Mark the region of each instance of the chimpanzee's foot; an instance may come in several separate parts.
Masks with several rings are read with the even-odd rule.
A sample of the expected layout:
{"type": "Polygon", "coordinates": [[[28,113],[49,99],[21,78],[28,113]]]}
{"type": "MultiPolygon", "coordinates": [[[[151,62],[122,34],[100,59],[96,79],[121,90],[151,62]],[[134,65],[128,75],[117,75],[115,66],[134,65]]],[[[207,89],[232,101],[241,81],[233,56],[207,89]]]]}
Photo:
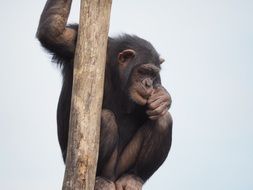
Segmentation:
{"type": "Polygon", "coordinates": [[[115,185],[112,181],[106,179],[101,177],[96,177],[95,187],[94,190],[116,190],[115,185]]]}
{"type": "Polygon", "coordinates": [[[138,177],[133,175],[127,175],[125,176],[124,176],[117,180],[115,184],[116,184],[116,190],[141,190],[143,185],[143,181],[138,177]]]}

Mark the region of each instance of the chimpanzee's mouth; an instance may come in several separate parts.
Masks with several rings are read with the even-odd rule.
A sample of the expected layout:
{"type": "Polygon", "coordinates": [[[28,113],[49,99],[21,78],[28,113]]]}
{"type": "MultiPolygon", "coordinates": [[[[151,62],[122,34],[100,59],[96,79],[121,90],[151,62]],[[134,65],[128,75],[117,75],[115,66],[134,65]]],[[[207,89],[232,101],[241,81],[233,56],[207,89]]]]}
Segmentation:
{"type": "Polygon", "coordinates": [[[141,94],[137,91],[130,91],[130,97],[132,100],[133,101],[139,105],[144,105],[142,106],[146,105],[147,101],[149,96],[145,95],[145,96],[141,94]]]}
{"type": "Polygon", "coordinates": [[[143,87],[144,88],[139,88],[135,90],[130,91],[130,96],[132,100],[136,103],[140,105],[144,105],[142,106],[146,105],[147,102],[149,97],[151,96],[152,92],[153,91],[148,91],[143,87]]]}
{"type": "Polygon", "coordinates": [[[153,88],[147,88],[143,85],[141,85],[141,89],[140,87],[137,91],[140,95],[141,96],[146,99],[148,99],[151,95],[153,92],[153,88]]]}

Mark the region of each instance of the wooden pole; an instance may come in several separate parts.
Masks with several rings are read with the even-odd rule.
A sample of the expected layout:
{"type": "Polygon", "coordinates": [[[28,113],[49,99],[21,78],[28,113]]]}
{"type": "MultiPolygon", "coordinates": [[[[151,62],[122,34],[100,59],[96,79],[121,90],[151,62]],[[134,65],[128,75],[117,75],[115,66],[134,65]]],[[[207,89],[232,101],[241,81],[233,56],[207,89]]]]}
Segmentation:
{"type": "Polygon", "coordinates": [[[81,7],[79,29],[74,64],[74,71],[72,95],[71,105],[70,124],[67,158],[66,161],[66,167],[63,185],[63,190],[94,190],[96,169],[98,154],[100,131],[100,119],[102,103],[104,80],[104,74],[106,59],[106,54],[108,35],[110,15],[112,0],[81,0],[81,7]]]}

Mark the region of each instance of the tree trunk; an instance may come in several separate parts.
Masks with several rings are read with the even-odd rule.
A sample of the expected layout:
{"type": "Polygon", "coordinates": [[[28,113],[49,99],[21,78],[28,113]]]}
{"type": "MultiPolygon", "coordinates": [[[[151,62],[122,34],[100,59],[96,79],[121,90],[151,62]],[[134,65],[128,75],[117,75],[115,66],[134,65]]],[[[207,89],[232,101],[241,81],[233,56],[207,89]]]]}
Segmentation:
{"type": "Polygon", "coordinates": [[[106,54],[109,26],[110,12],[112,0],[81,0],[81,7],[79,29],[74,65],[74,71],[72,95],[71,105],[70,124],[67,158],[66,163],[66,167],[63,185],[63,190],[94,190],[96,169],[98,154],[100,131],[100,119],[102,103],[104,80],[104,74],[106,59],[106,54]]]}

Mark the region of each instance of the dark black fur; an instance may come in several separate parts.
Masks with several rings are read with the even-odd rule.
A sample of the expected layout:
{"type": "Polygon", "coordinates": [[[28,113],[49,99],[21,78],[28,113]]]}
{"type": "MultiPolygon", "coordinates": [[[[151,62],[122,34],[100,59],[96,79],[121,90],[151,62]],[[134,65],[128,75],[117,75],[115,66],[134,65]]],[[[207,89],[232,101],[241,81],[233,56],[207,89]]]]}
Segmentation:
{"type": "MultiPolygon", "coordinates": [[[[144,182],[151,176],[164,161],[169,151],[171,143],[171,121],[168,125],[170,126],[164,131],[160,132],[155,128],[155,122],[148,119],[145,106],[140,106],[133,102],[129,97],[129,79],[134,68],[142,64],[152,63],[160,68],[159,55],[150,43],[138,37],[124,34],[116,38],[108,38],[107,56],[105,76],[105,85],[103,103],[103,109],[110,110],[116,122],[118,129],[114,129],[107,127],[107,123],[101,123],[101,140],[98,165],[97,172],[97,176],[107,177],[105,178],[115,179],[119,178],[122,174],[118,173],[105,176],[102,175],[103,163],[108,161],[115,148],[117,148],[120,155],[124,149],[138,131],[144,135],[142,147],[136,159],[135,164],[130,167],[123,173],[133,174],[140,177],[144,182]],[[136,55],[130,62],[124,75],[125,80],[121,84],[118,68],[117,57],[119,53],[126,49],[132,49],[136,51],[136,55]]],[[[59,64],[62,68],[63,80],[63,84],[59,100],[57,112],[58,137],[62,152],[64,161],[66,158],[68,135],[70,108],[73,76],[73,59],[75,46],[66,48],[64,44],[58,45],[53,45],[45,40],[40,39],[43,46],[53,53],[53,61],[59,64]]],[[[68,27],[78,30],[78,25],[71,25],[68,27]]],[[[158,76],[155,82],[160,85],[160,77],[158,76]]]]}
{"type": "MultiPolygon", "coordinates": [[[[96,182],[95,189],[100,189],[115,190],[115,185],[120,189],[131,189],[131,185],[135,189],[141,190],[142,185],[158,168],[164,161],[168,154],[171,144],[172,122],[168,109],[171,102],[170,96],[167,92],[161,85],[159,70],[161,61],[157,52],[150,43],[136,36],[126,35],[122,35],[116,38],[108,38],[108,42],[105,75],[105,85],[101,117],[100,136],[100,144],[97,171],[97,176],[100,182],[96,182]],[[105,184],[109,184],[108,189],[105,184]]],[[[63,78],[63,83],[58,105],[57,114],[58,136],[64,160],[65,161],[67,152],[69,121],[72,88],[73,72],[73,62],[76,44],[78,25],[70,25],[66,26],[72,2],[72,0],[48,0],[41,15],[37,33],[37,37],[41,43],[53,56],[53,61],[61,66],[63,78]]]]}

